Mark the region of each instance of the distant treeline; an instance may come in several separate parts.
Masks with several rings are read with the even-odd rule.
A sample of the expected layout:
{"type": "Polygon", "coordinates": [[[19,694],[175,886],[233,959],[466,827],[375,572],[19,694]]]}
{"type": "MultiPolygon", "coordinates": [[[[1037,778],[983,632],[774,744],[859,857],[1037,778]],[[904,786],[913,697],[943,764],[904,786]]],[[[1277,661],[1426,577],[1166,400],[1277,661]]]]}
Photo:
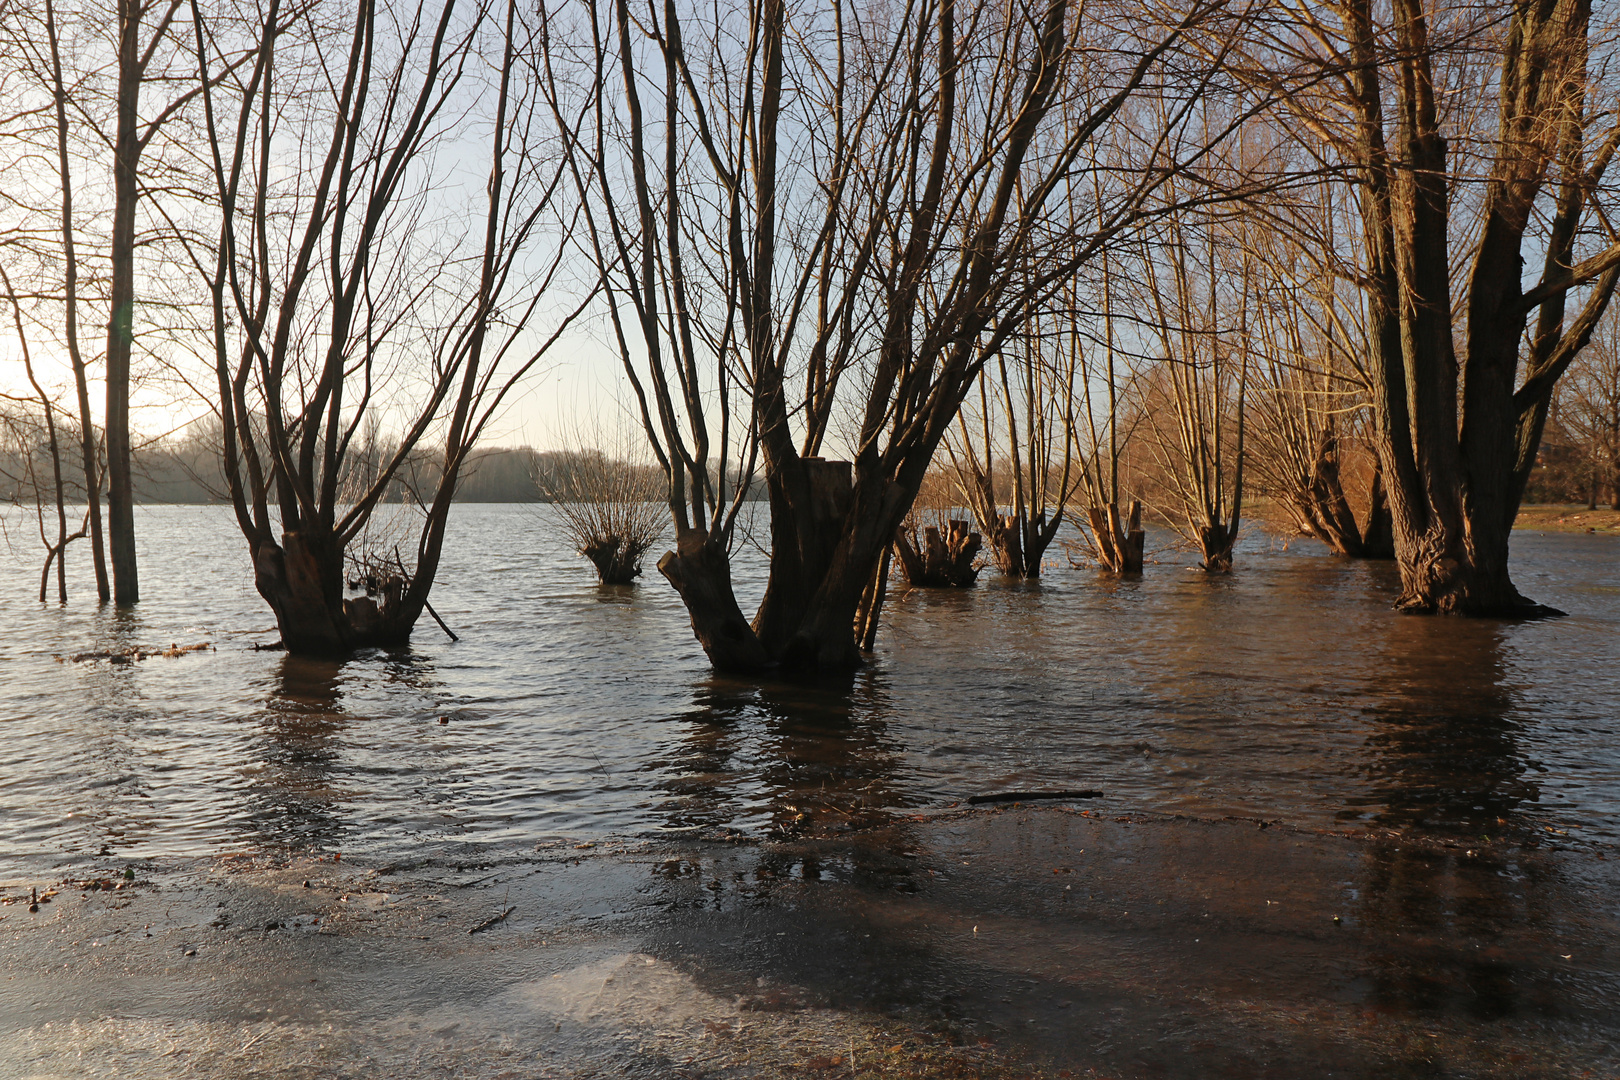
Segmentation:
{"type": "MultiPolygon", "coordinates": [[[[530,503],[588,498],[587,477],[600,475],[605,454],[597,450],[540,451],[529,447],[476,450],[462,471],[456,499],[461,502],[530,503]]],[[[136,502],[144,504],[206,504],[227,502],[217,446],[204,437],[155,441],[134,450],[136,502]]],[[[19,438],[15,427],[0,449],[0,502],[33,504],[50,488],[53,469],[45,438],[19,438]]],[[[410,457],[390,487],[389,502],[409,501],[417,491],[430,495],[439,476],[438,456],[426,449],[410,457]]],[[[83,501],[77,432],[59,426],[58,434],[64,483],[70,501],[83,501]]],[[[368,479],[386,461],[390,448],[380,444],[352,452],[354,480],[368,479]]],[[[646,473],[651,491],[662,487],[657,467],[626,464],[619,466],[633,473],[646,473]]],[[[750,497],[764,498],[763,484],[750,497]]]]}

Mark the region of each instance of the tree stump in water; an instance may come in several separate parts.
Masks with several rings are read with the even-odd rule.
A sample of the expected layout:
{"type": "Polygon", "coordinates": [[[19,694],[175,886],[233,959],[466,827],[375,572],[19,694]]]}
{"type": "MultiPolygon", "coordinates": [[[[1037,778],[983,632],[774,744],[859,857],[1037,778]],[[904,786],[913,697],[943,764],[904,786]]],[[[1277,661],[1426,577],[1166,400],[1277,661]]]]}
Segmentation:
{"type": "Polygon", "coordinates": [[[895,545],[908,583],[914,587],[967,587],[975,583],[978,572],[975,560],[982,546],[982,539],[979,533],[971,531],[968,521],[952,518],[943,535],[937,526],[929,526],[924,529],[922,543],[918,543],[914,527],[910,529],[903,527],[897,532],[895,545]]]}
{"type": "Polygon", "coordinates": [[[1218,523],[1205,526],[1200,531],[1200,543],[1203,555],[1202,569],[1211,573],[1227,573],[1232,569],[1233,551],[1238,532],[1239,523],[1234,520],[1227,524],[1218,523]]]}
{"type": "Polygon", "coordinates": [[[615,534],[596,536],[580,548],[580,552],[588,558],[596,569],[602,584],[630,584],[642,571],[641,561],[646,545],[639,546],[625,537],[615,534]]]}
{"type": "Polygon", "coordinates": [[[1128,521],[1122,526],[1118,503],[1108,503],[1106,508],[1095,505],[1087,506],[1087,512],[1092,531],[1097,558],[1109,570],[1115,573],[1141,574],[1144,563],[1145,531],[1141,525],[1142,506],[1140,500],[1132,500],[1128,521]]]}

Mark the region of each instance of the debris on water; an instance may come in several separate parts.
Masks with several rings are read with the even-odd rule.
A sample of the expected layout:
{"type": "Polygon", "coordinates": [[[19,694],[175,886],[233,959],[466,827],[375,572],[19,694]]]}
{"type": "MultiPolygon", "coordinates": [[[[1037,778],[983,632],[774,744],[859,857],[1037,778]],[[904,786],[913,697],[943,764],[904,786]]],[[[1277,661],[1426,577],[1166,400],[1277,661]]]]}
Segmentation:
{"type": "Polygon", "coordinates": [[[1021,791],[989,793],[970,796],[965,800],[968,805],[978,805],[994,803],[1045,800],[1068,800],[1100,798],[1104,796],[1103,791],[1092,789],[1076,789],[1078,790],[1030,791],[1021,791]]]}
{"type": "MultiPolygon", "coordinates": [[[[145,649],[133,646],[120,650],[106,650],[85,652],[74,654],[66,658],[76,663],[100,659],[104,659],[114,664],[126,664],[147,659],[154,656],[174,658],[188,654],[208,650],[217,651],[210,642],[203,642],[184,646],[173,643],[166,648],[145,649]]],[[[57,656],[59,661],[64,658],[57,656]]]]}

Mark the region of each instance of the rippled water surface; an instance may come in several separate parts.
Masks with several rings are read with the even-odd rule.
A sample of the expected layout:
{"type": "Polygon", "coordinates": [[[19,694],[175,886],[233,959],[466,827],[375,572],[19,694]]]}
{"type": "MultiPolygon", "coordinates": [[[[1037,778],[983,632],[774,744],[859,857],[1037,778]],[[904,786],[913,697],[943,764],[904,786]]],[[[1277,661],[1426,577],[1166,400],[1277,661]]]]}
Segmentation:
{"type": "MultiPolygon", "coordinates": [[[[1232,576],[1210,580],[1172,552],[1138,581],[1114,581],[1057,559],[1040,585],[1010,585],[987,573],[974,590],[892,592],[875,663],[845,681],[808,685],[719,679],[708,669],[674,593],[652,569],[637,588],[600,588],[542,508],[470,505],[457,508],[433,604],[462,639],[454,644],[425,619],[410,649],[324,664],[251,648],[277,638],[271,616],[253,591],[245,547],[223,507],[139,508],[143,602],[127,613],[94,606],[82,546],[73,551],[70,605],[36,604],[38,560],[15,516],[0,572],[0,870],[22,873],[145,857],[325,849],[380,860],[453,860],[528,848],[545,837],[787,829],[802,821],[863,823],[1001,789],[1100,787],[1110,808],[1248,816],[1330,827],[1399,826],[1451,834],[1555,828],[1610,842],[1620,828],[1620,548],[1611,537],[1516,534],[1516,582],[1527,595],[1570,612],[1567,618],[1524,624],[1395,616],[1391,567],[1337,560],[1310,542],[1284,546],[1252,531],[1232,576]],[[216,650],[125,665],[60,659],[88,651],[207,642],[216,650]]],[[[737,553],[740,598],[747,610],[762,589],[763,560],[752,550],[737,553]]]]}

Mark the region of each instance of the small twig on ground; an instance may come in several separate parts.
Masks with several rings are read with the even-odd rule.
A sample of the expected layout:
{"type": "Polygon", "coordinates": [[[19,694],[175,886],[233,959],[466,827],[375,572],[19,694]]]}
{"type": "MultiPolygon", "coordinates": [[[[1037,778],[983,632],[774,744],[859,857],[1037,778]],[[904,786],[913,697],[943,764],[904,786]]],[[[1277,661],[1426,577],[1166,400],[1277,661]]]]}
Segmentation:
{"type": "Polygon", "coordinates": [[[515,905],[508,907],[501,913],[486,920],[475,927],[469,930],[469,934],[476,934],[492,927],[504,921],[516,909],[515,905]]]}

